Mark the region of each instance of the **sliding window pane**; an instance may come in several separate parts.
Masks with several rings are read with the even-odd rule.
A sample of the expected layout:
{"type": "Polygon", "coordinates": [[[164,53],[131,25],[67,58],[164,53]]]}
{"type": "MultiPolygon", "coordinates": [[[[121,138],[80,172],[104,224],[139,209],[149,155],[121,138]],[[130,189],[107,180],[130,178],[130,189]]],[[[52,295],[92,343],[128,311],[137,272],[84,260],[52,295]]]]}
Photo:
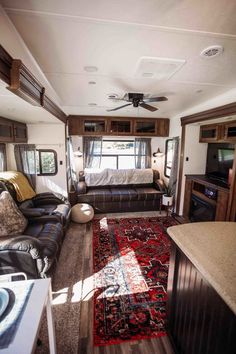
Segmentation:
{"type": "Polygon", "coordinates": [[[134,156],[118,156],[118,169],[134,169],[135,167],[135,160],[134,156]]]}
{"type": "Polygon", "coordinates": [[[103,169],[108,168],[113,169],[117,169],[117,157],[115,156],[102,156],[101,161],[101,163],[100,168],[103,169]]]}

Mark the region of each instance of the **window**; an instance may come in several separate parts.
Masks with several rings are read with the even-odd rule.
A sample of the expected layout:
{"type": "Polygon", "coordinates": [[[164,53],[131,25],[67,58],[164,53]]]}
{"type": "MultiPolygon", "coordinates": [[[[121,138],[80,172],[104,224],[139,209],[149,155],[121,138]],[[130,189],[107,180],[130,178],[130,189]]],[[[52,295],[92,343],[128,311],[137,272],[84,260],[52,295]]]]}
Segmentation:
{"type": "Polygon", "coordinates": [[[173,139],[168,139],[166,140],[165,153],[165,162],[164,171],[164,175],[168,178],[170,177],[171,167],[172,167],[173,153],[174,152],[173,147],[173,139]]]}
{"type": "Polygon", "coordinates": [[[120,141],[112,140],[103,140],[102,147],[101,165],[100,166],[101,169],[109,168],[116,169],[130,169],[135,168],[135,154],[134,150],[135,142],[132,140],[124,140],[120,141]]]}
{"type": "Polygon", "coordinates": [[[57,155],[55,151],[53,150],[46,150],[40,149],[36,151],[37,171],[37,175],[53,175],[57,174],[57,169],[58,171],[57,164],[57,155]]]}

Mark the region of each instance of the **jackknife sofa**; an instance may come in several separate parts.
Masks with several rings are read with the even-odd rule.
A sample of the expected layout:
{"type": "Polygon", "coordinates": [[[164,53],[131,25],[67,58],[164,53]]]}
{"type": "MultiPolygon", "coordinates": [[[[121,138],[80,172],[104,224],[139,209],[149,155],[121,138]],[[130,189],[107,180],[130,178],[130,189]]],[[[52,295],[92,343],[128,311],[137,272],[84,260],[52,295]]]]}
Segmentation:
{"type": "Polygon", "coordinates": [[[138,211],[144,211],[159,210],[162,196],[164,192],[164,184],[162,180],[160,180],[160,175],[157,170],[147,169],[134,169],[120,170],[107,169],[96,173],[87,171],[80,175],[80,179],[77,185],[77,202],[90,204],[94,209],[95,213],[119,212],[138,211]]]}

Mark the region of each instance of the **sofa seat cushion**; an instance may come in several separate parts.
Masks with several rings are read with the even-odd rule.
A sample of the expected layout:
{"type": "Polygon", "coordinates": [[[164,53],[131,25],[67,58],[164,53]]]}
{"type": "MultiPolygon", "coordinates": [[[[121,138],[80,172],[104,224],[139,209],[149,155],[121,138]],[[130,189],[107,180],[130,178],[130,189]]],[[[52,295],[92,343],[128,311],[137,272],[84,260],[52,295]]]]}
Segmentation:
{"type": "Polygon", "coordinates": [[[49,223],[31,223],[29,224],[24,232],[25,235],[29,235],[38,239],[39,240],[48,239],[54,243],[56,242],[59,246],[61,244],[62,240],[63,233],[62,226],[59,222],[51,223],[47,222],[49,223]]]}
{"type": "Polygon", "coordinates": [[[149,187],[145,188],[136,188],[136,191],[138,198],[136,199],[141,200],[159,200],[157,199],[161,198],[162,193],[158,191],[155,188],[149,187]]]}
{"type": "Polygon", "coordinates": [[[137,200],[138,198],[136,190],[133,188],[124,188],[120,187],[122,188],[111,188],[112,200],[113,201],[121,202],[122,201],[126,201],[137,200]]]}
{"type": "Polygon", "coordinates": [[[86,194],[78,195],[78,202],[81,203],[85,203],[92,204],[95,202],[108,202],[112,200],[112,196],[111,192],[109,188],[96,188],[90,187],[87,192],[86,194]]]}

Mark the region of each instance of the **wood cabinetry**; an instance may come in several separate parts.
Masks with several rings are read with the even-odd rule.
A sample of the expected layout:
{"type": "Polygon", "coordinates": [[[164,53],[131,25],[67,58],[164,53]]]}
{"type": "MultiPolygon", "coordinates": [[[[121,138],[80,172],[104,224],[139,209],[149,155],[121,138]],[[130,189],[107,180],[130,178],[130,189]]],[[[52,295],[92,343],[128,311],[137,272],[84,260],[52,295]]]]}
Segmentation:
{"type": "Polygon", "coordinates": [[[199,141],[202,142],[210,143],[219,142],[236,142],[236,121],[226,123],[222,122],[222,123],[206,125],[202,125],[200,128],[200,134],[199,141]]]}
{"type": "Polygon", "coordinates": [[[27,142],[27,128],[26,124],[17,122],[13,122],[13,127],[14,141],[17,142],[27,142]]]}
{"type": "Polygon", "coordinates": [[[165,137],[169,135],[169,119],[159,118],[154,119],[144,118],[113,117],[106,117],[84,116],[69,116],[68,119],[69,135],[113,135],[120,136],[124,135],[135,136],[160,136],[165,137]]]}
{"type": "MultiPolygon", "coordinates": [[[[220,353],[228,354],[235,353],[236,349],[236,343],[235,339],[236,331],[236,318],[235,314],[229,307],[222,298],[222,295],[215,290],[215,282],[211,284],[205,276],[209,272],[201,273],[197,267],[200,263],[202,270],[202,261],[199,259],[193,263],[179,247],[172,240],[167,291],[168,295],[167,310],[167,324],[168,332],[175,349],[175,353],[208,354],[206,353],[222,354],[220,353]]],[[[211,249],[220,245],[212,244],[211,249]]],[[[210,258],[208,264],[212,264],[212,259],[210,258]]],[[[191,228],[189,234],[189,239],[191,236],[191,228]]],[[[206,232],[205,238],[209,237],[206,232]]],[[[222,238],[226,237],[223,232],[222,238]]],[[[217,269],[218,264],[214,265],[217,269]]],[[[207,254],[208,248],[205,249],[207,254]]],[[[198,255],[202,255],[202,251],[198,255]]],[[[190,246],[193,243],[189,242],[190,246]]]]}
{"type": "Polygon", "coordinates": [[[209,180],[206,176],[202,175],[186,175],[185,191],[184,200],[183,216],[186,220],[197,221],[208,221],[212,220],[219,221],[225,221],[227,217],[227,212],[229,197],[229,189],[216,184],[209,180]],[[194,214],[194,207],[197,214],[196,220],[194,214]],[[194,203],[198,203],[198,209],[195,208],[194,203]]]}
{"type": "Polygon", "coordinates": [[[12,142],[14,140],[13,131],[13,122],[4,118],[0,117],[0,142],[12,142]]]}
{"type": "Polygon", "coordinates": [[[228,142],[232,142],[236,143],[236,121],[232,122],[230,122],[226,124],[224,124],[224,135],[223,139],[228,142]]]}
{"type": "Polygon", "coordinates": [[[0,142],[27,142],[27,128],[26,124],[14,121],[4,118],[0,117],[0,142]]]}

